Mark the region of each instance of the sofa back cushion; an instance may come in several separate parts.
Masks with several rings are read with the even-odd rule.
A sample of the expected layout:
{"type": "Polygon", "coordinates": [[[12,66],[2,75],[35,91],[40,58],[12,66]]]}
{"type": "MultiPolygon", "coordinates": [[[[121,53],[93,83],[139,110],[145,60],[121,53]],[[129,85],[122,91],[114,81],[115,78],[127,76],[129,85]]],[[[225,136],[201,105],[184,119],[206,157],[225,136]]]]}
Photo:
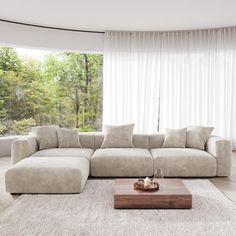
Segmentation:
{"type": "Polygon", "coordinates": [[[134,134],[133,137],[133,143],[135,148],[144,148],[149,149],[149,135],[143,134],[134,134]]]}
{"type": "Polygon", "coordinates": [[[60,128],[57,130],[58,138],[58,147],[61,148],[81,148],[81,144],[80,143],[78,131],[76,129],[72,129],[60,128]]]}
{"type": "Polygon", "coordinates": [[[32,135],[35,136],[36,139],[40,150],[51,148],[55,148],[58,147],[58,140],[57,131],[59,127],[58,125],[51,125],[49,126],[43,126],[33,127],[32,130],[32,135]]]}
{"type": "Polygon", "coordinates": [[[157,133],[153,134],[150,134],[148,137],[148,139],[149,149],[162,148],[162,146],[164,142],[165,135],[161,133],[157,133]]]}
{"type": "Polygon", "coordinates": [[[95,135],[99,134],[103,134],[99,132],[79,132],[79,137],[82,148],[84,148],[95,149],[100,148],[95,146],[95,135]]]}
{"type": "MultiPolygon", "coordinates": [[[[134,147],[137,148],[144,148],[148,149],[149,148],[148,141],[148,137],[150,136],[143,134],[133,134],[132,141],[134,147]]],[[[104,137],[104,133],[100,132],[96,132],[98,133],[94,133],[94,148],[97,149],[101,148],[102,142],[103,144],[104,137]]]]}
{"type": "MultiPolygon", "coordinates": [[[[151,148],[157,148],[161,147],[164,139],[164,136],[161,134],[152,134],[150,139],[150,135],[144,134],[133,134],[133,136],[132,141],[135,148],[144,148],[149,149],[149,141],[151,141],[151,148]]],[[[86,148],[97,149],[101,148],[104,138],[104,133],[100,132],[87,132],[81,133],[80,131],[79,135],[82,148],[86,148]]]]}

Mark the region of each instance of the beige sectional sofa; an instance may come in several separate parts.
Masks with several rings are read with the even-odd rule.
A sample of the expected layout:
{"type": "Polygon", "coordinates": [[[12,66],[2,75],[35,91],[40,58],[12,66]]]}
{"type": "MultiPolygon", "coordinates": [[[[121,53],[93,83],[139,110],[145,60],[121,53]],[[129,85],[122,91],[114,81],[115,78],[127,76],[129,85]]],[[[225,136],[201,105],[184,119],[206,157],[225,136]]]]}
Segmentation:
{"type": "Polygon", "coordinates": [[[205,150],[201,150],[189,148],[162,148],[164,140],[164,135],[159,133],[150,135],[134,134],[133,139],[134,148],[101,148],[104,137],[104,133],[80,133],[79,138],[82,148],[51,148],[42,150],[38,150],[38,145],[34,136],[27,136],[14,141],[12,147],[12,163],[14,164],[6,173],[6,191],[10,193],[77,193],[81,192],[87,180],[88,176],[97,177],[137,177],[152,176],[155,168],[162,168],[164,177],[202,177],[229,176],[231,168],[231,142],[215,136],[211,136],[207,141],[205,150]]]}

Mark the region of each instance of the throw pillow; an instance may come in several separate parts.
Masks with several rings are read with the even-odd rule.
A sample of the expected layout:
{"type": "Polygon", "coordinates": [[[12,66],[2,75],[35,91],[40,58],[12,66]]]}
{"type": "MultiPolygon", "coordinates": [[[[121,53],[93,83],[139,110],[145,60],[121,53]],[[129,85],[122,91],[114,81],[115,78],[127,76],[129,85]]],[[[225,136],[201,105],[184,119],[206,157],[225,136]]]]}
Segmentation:
{"type": "Polygon", "coordinates": [[[114,126],[105,126],[104,129],[105,136],[103,142],[101,146],[101,148],[132,148],[134,147],[132,141],[134,124],[126,124],[128,125],[114,126]]]}
{"type": "Polygon", "coordinates": [[[212,127],[194,126],[190,127],[188,127],[187,134],[186,143],[186,147],[190,148],[194,148],[204,150],[206,142],[214,128],[212,127]]]}
{"type": "Polygon", "coordinates": [[[165,137],[164,142],[162,147],[165,148],[185,148],[186,138],[186,134],[187,128],[184,128],[180,129],[166,129],[165,137]]]}
{"type": "Polygon", "coordinates": [[[58,147],[61,148],[80,148],[82,147],[80,143],[78,131],[74,129],[59,128],[57,131],[58,137],[58,147]]]}
{"type": "Polygon", "coordinates": [[[58,147],[57,129],[60,127],[57,125],[51,125],[49,126],[43,126],[33,127],[32,129],[32,133],[35,137],[39,146],[39,150],[58,147]]]}

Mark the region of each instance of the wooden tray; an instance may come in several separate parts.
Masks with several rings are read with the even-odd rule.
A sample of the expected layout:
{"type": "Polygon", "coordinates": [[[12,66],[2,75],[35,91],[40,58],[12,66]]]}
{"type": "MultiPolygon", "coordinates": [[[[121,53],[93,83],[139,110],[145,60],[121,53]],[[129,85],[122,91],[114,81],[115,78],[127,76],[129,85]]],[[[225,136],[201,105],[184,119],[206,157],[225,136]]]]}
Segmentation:
{"type": "Polygon", "coordinates": [[[144,187],[144,183],[136,182],[135,182],[133,186],[135,190],[148,191],[158,191],[159,189],[159,184],[156,182],[152,182],[150,186],[151,187],[146,188],[144,187]]]}

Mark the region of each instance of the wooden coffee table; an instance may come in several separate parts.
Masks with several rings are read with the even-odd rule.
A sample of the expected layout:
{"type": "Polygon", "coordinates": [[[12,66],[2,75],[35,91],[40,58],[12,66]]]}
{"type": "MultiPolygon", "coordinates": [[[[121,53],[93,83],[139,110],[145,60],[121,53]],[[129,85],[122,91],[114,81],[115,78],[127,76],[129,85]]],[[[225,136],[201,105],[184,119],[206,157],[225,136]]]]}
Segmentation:
{"type": "Polygon", "coordinates": [[[115,179],[114,196],[114,208],[119,209],[192,209],[192,195],[188,190],[183,183],[181,179],[157,179],[160,186],[160,190],[153,192],[146,192],[133,189],[133,183],[137,181],[137,179],[115,179]]]}

